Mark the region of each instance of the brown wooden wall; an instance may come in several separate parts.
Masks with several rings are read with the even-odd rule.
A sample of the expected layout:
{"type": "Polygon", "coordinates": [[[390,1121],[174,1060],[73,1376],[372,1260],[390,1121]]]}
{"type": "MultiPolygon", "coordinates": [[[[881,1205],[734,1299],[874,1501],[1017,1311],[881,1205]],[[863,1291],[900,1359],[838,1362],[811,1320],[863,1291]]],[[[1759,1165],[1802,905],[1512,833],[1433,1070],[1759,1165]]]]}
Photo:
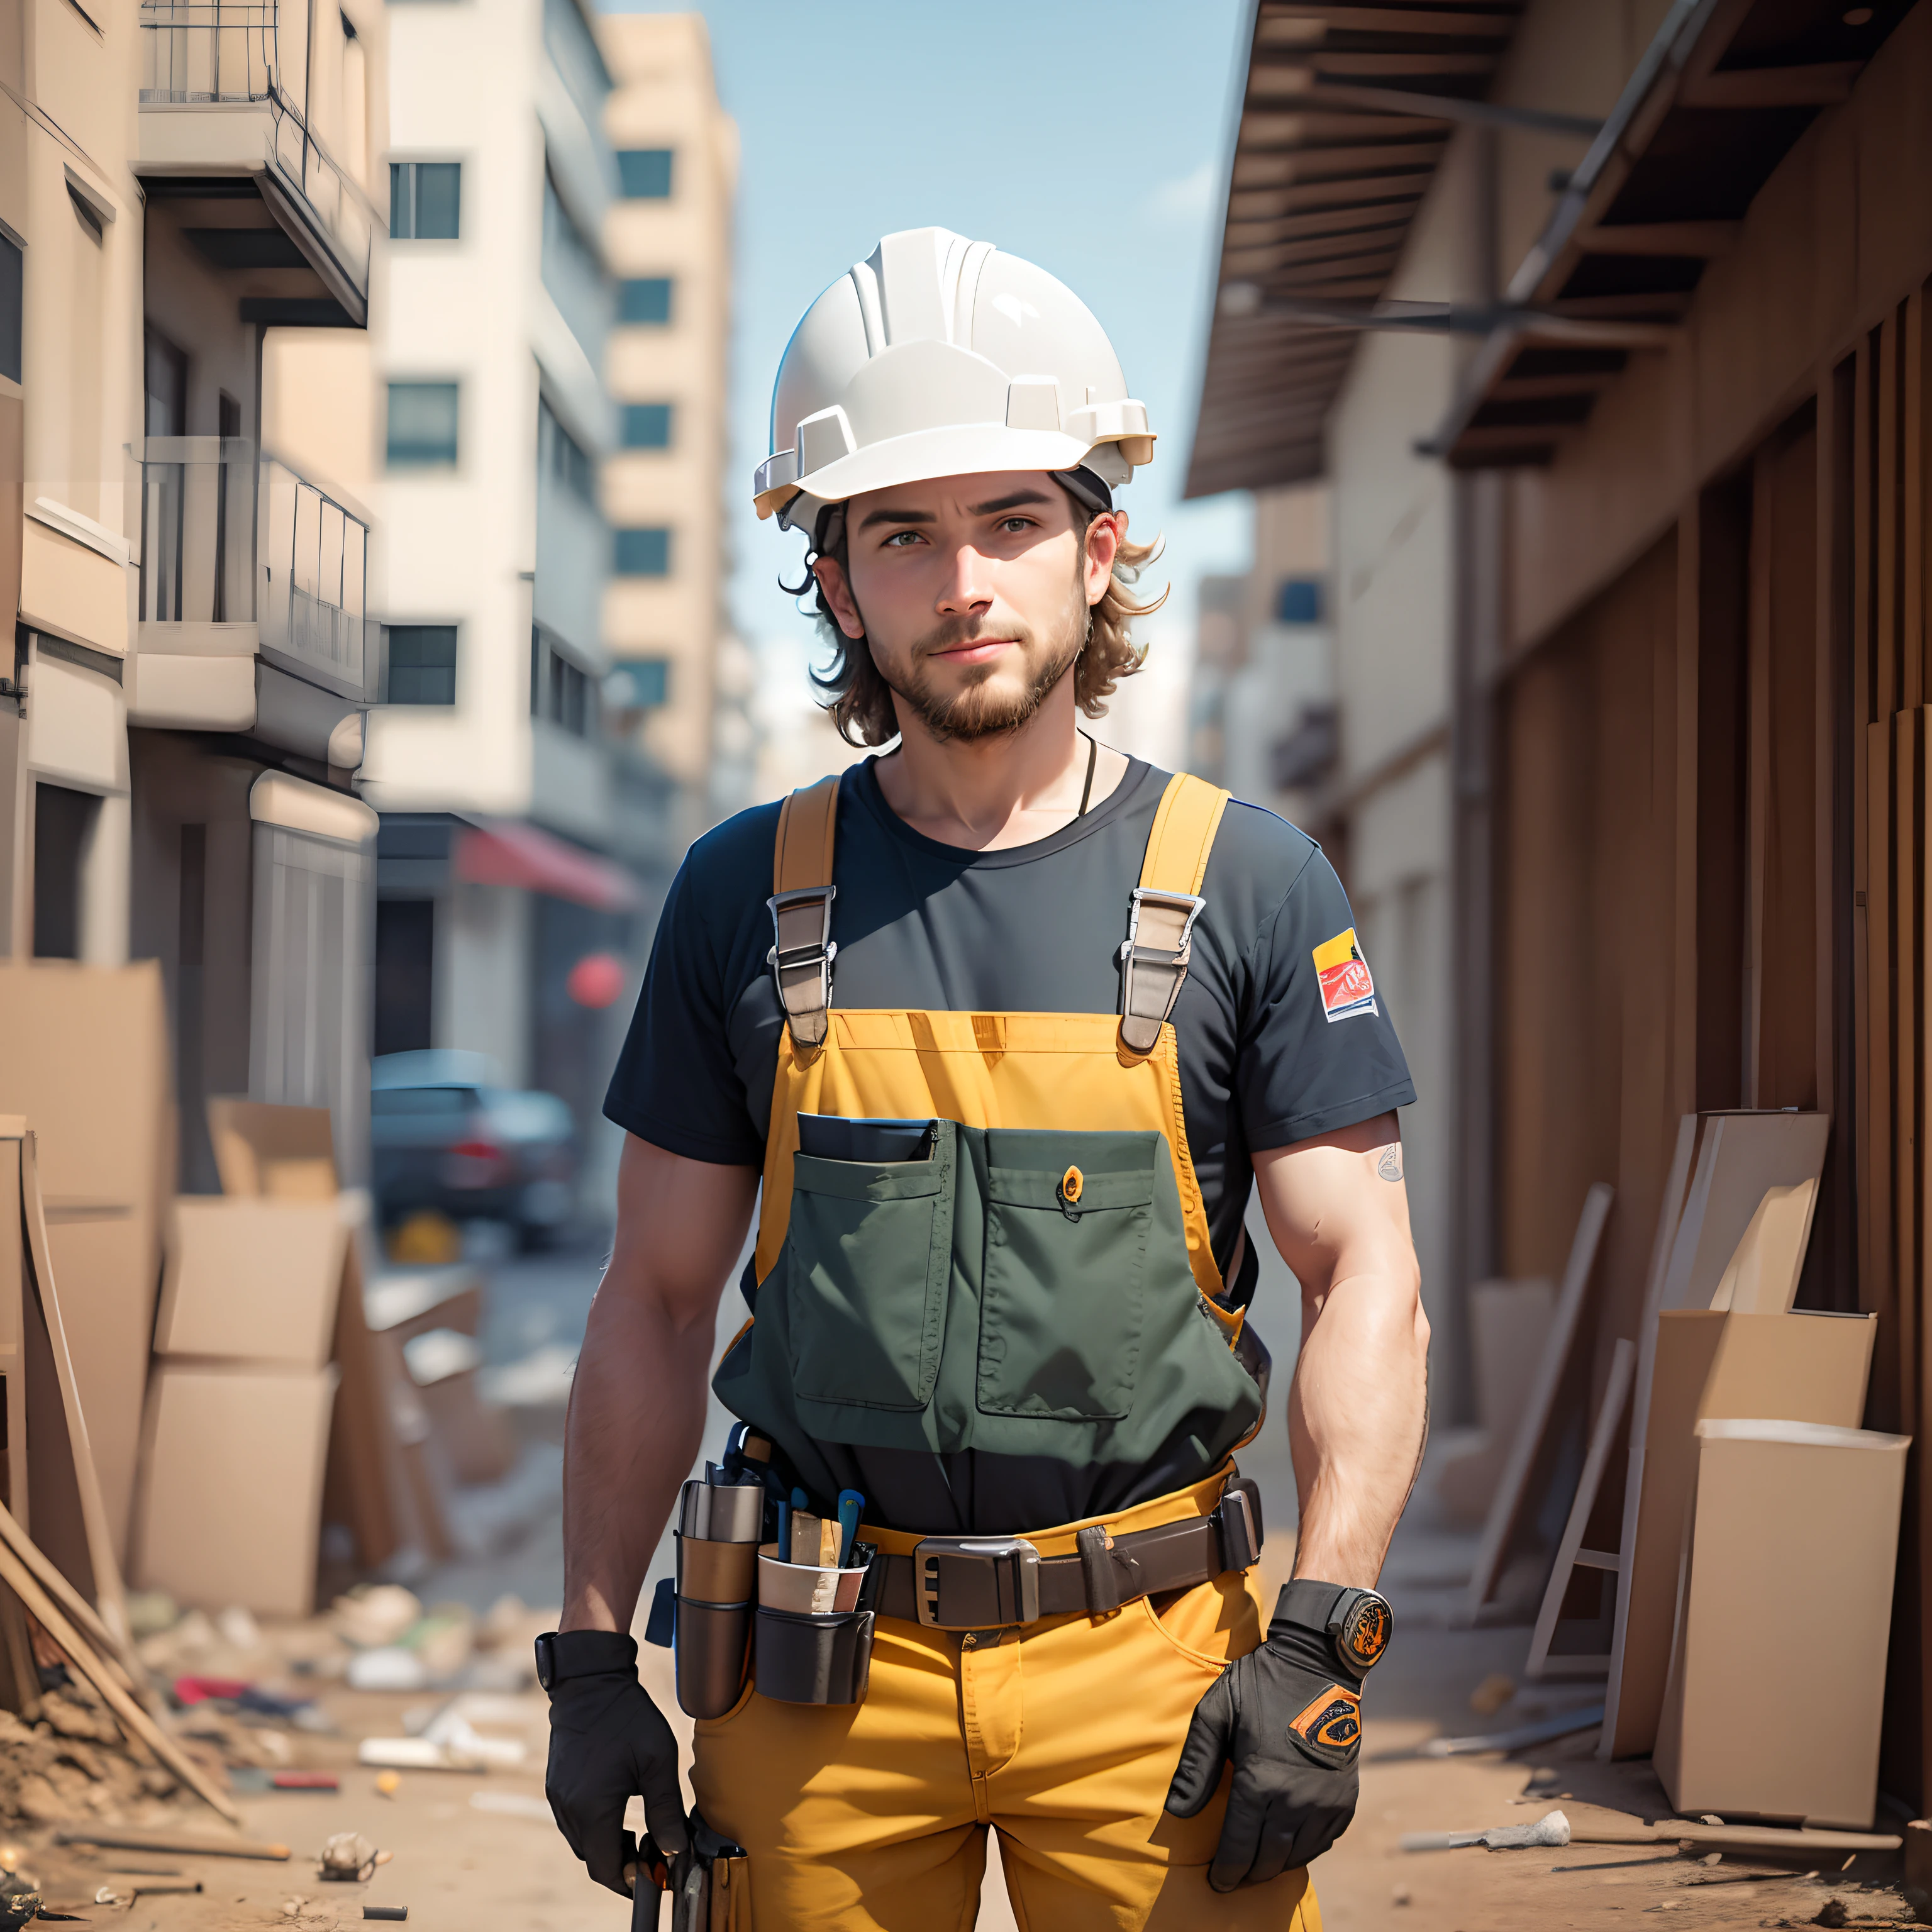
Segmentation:
{"type": "Polygon", "coordinates": [[[1498,1261],[1509,1274],[1556,1273],[1588,1184],[1608,1179],[1618,1190],[1599,1283],[1599,1384],[1611,1341],[1636,1333],[1661,1187],[1681,1113],[1736,1106],[1823,1108],[1834,1118],[1826,1179],[1799,1300],[1809,1307],[1873,1310],[1880,1318],[1869,1425],[1913,1434],[1894,1619],[1883,1784],[1919,1810],[1931,1796],[1932,1677],[1925,1661],[1932,1591],[1932,1486],[1920,1474],[1932,1432],[1932,1323],[1926,1309],[1932,1188],[1926,1143],[1932,1040],[1926,1010],[1932,900],[1928,767],[1932,705],[1932,324],[1922,288],[1818,370],[1811,394],[1682,506],[1675,527],[1544,644],[1508,667],[1497,689],[1498,1261]]]}

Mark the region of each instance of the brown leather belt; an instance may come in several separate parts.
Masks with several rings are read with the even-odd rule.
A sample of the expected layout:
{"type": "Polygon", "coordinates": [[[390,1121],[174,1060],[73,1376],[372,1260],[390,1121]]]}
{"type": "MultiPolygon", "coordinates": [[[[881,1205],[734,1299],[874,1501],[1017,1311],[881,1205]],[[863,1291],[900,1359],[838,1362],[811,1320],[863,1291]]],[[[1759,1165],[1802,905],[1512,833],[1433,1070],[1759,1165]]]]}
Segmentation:
{"type": "Polygon", "coordinates": [[[978,1630],[1027,1624],[1045,1617],[1072,1613],[1103,1614],[1142,1596],[1189,1588],[1253,1563],[1262,1547],[1263,1526],[1258,1490],[1252,1480],[1235,1477],[1210,1515],[1110,1538],[1099,1526],[1081,1530],[1077,1535],[1078,1554],[1042,1557],[1034,1544],[1021,1538],[926,1537],[910,1556],[886,1554],[875,1606],[878,1614],[946,1630],[978,1630]]]}

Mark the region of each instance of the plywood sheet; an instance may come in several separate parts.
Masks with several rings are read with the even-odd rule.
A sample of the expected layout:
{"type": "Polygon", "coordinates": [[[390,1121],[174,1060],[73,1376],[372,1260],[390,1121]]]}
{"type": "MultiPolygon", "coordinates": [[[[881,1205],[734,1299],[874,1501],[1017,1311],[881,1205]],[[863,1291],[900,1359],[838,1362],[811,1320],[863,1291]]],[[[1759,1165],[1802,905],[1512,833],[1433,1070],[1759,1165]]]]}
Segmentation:
{"type": "Polygon", "coordinates": [[[1764,1315],[1679,1310],[1660,1316],[1634,1540],[1623,1552],[1622,1628],[1614,1725],[1606,1720],[1607,1756],[1642,1756],[1654,1747],[1669,1661],[1677,1576],[1687,1509],[1695,1478],[1695,1426],[1706,1418],[1771,1418],[1854,1428],[1862,1420],[1876,1324],[1872,1316],[1813,1314],[1764,1315]]]}

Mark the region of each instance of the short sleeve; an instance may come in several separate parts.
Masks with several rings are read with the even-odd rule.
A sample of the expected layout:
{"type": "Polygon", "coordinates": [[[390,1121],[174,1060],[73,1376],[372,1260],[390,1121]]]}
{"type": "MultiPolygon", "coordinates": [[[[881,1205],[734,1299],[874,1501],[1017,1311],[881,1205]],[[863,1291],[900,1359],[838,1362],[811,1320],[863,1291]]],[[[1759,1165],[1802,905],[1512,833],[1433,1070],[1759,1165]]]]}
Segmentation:
{"type": "Polygon", "coordinates": [[[758,1166],[764,1158],[762,1138],[754,1131],[728,1035],[724,969],[702,913],[703,896],[692,881],[694,859],[688,856],[673,882],[657,928],[639,1000],[604,1100],[604,1112],[618,1126],[676,1154],[714,1163],[758,1166]]]}
{"type": "Polygon", "coordinates": [[[1250,999],[1238,1049],[1235,1084],[1248,1143],[1255,1150],[1289,1145],[1414,1102],[1415,1090],[1383,995],[1359,940],[1346,893],[1326,857],[1316,849],[1257,938],[1251,961],[1250,999]]]}

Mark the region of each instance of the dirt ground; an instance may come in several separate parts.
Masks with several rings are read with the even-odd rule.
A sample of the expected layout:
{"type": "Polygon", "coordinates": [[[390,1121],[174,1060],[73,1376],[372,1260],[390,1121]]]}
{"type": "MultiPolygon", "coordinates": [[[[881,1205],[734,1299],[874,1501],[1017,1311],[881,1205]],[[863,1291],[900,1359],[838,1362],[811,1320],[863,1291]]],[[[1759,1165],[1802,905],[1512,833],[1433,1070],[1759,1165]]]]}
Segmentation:
{"type": "MultiPolygon", "coordinates": [[[[1488,1732],[1598,1702],[1599,1686],[1522,1684],[1528,1628],[1458,1627],[1475,1536],[1441,1520],[1426,1468],[1382,1578],[1397,1618],[1396,1642],[1368,1688],[1360,1803],[1354,1827],[1314,1870],[1327,1932],[1553,1932],[1564,1928],[1629,1928],[1637,1915],[1668,1914],[1670,1925],[1702,1928],[1915,1923],[1896,1888],[1896,1859],[1816,1860],[1817,1869],[1679,1856],[1673,1846],[1573,1845],[1559,1850],[1403,1853],[1403,1833],[1517,1824],[1560,1807],[1577,1828],[1612,1813],[1624,1824],[1671,1815],[1648,1766],[1598,1763],[1593,1730],[1526,1753],[1432,1758],[1418,1754],[1430,1738],[1488,1732]],[[1499,1694],[1517,1687],[1491,1711],[1472,1709],[1479,1686],[1499,1694]]],[[[522,1762],[478,1772],[404,1772],[391,1796],[356,1759],[358,1740],[420,1728],[446,1695],[354,1691],[330,1680],[316,1694],[329,1732],[286,1732],[292,1763],[338,1773],[340,1792],[240,1796],[248,1833],[290,1847],[290,1858],[274,1862],[52,1846],[49,1828],[22,1829],[0,1855],[41,1882],[48,1904],[111,1932],[201,1932],[278,1926],[316,1931],[362,1923],[363,1906],[403,1906],[418,1932],[625,1932],[629,1906],[588,1881],[556,1831],[542,1795],[547,1712],[534,1685],[473,1702],[476,1730],[526,1747],[522,1762]],[[392,1855],[364,1886],[321,1882],[315,1856],[326,1838],[357,1831],[392,1855]],[[198,1895],[140,1895],[139,1880],[167,1873],[200,1881],[198,1895]]],[[[510,1264],[496,1284],[484,1341],[492,1360],[537,1389],[521,1417],[528,1450],[502,1497],[471,1498],[475,1512],[522,1526],[413,1586],[427,1603],[455,1599],[480,1612],[506,1591],[538,1607],[561,1596],[561,1544],[556,1499],[563,1394],[595,1276],[595,1256],[568,1255],[510,1264]]],[[[1271,1517],[1263,1580],[1278,1582],[1292,1558],[1293,1485],[1279,1412],[1242,1462],[1261,1481],[1271,1517]]],[[[1270,1262],[1256,1310],[1280,1361],[1292,1360],[1296,1324],[1291,1285],[1270,1262]]],[[[992,1859],[979,1932],[1012,1932],[1015,1922],[992,1859]]],[[[644,1650],[646,1685],[688,1740],[671,1696],[668,1653],[644,1650]]],[[[226,1829],[209,1810],[174,1804],[165,1814],[177,1826],[207,1834],[226,1829]]],[[[738,1318],[728,1297],[720,1329],[738,1318]]]]}

